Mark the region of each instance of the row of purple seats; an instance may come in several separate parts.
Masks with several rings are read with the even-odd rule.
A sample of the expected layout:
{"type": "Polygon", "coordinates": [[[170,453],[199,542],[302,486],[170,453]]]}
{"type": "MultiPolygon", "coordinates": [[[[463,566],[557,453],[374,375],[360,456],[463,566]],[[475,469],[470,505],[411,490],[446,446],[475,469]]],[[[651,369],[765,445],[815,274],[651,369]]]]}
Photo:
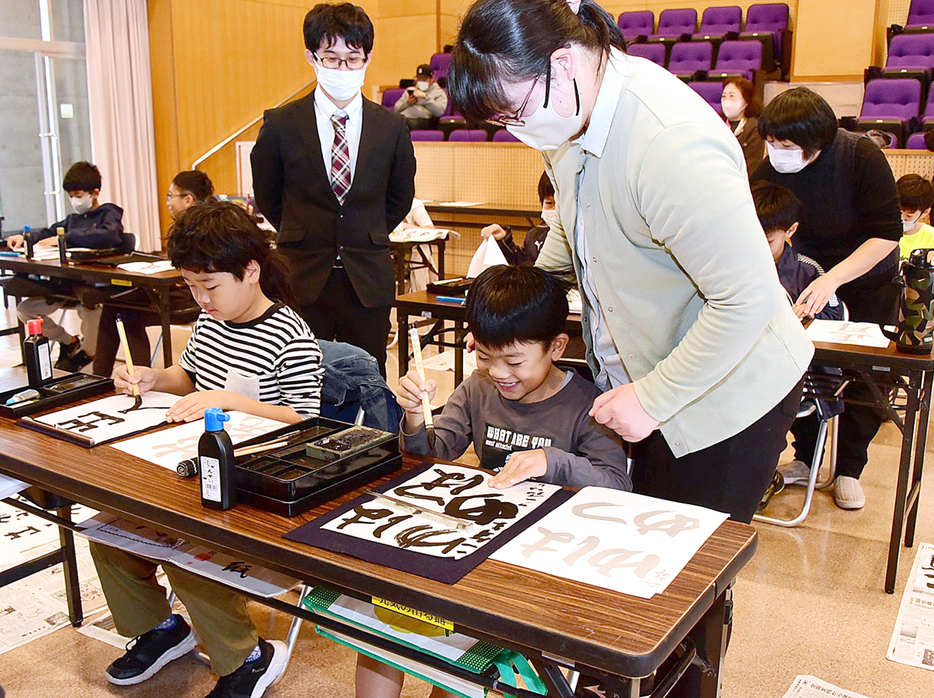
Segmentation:
{"type": "Polygon", "coordinates": [[[908,17],[904,29],[907,32],[934,32],[934,0],[912,0],[909,9],[908,17]]]}
{"type": "Polygon", "coordinates": [[[675,43],[671,48],[671,53],[666,62],[666,48],[663,44],[653,43],[632,44],[626,49],[629,54],[643,57],[654,62],[680,77],[687,79],[702,77],[713,79],[722,79],[729,76],[739,75],[753,81],[757,70],[761,70],[763,66],[762,44],[758,42],[737,40],[724,41],[716,52],[716,60],[714,60],[714,43],[704,41],[675,43]]]}
{"type": "Polygon", "coordinates": [[[922,112],[922,82],[913,78],[880,78],[869,81],[866,85],[860,114],[856,121],[856,128],[862,131],[877,129],[895,134],[899,145],[905,145],[909,134],[918,127],[924,130],[934,128],[934,90],[928,95],[922,112]]]}
{"type": "Polygon", "coordinates": [[[882,74],[889,77],[913,77],[921,80],[926,84],[930,83],[934,66],[934,33],[904,33],[893,37],[889,45],[887,58],[885,66],[882,70],[882,74]]]}
{"type": "MultiPolygon", "coordinates": [[[[465,129],[453,130],[447,138],[447,142],[484,142],[491,140],[495,142],[516,142],[519,140],[505,129],[496,130],[490,140],[488,130],[482,129],[465,129]]],[[[440,142],[445,140],[445,133],[440,130],[413,130],[410,135],[413,142],[418,141],[440,142]]]]}

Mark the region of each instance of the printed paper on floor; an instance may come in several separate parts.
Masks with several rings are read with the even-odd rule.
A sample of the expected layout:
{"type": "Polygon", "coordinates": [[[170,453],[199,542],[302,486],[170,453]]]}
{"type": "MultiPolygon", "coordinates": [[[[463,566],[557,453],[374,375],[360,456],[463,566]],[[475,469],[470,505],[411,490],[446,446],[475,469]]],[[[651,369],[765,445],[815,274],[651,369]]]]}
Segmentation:
{"type": "Polygon", "coordinates": [[[886,657],[893,661],[934,671],[934,545],[923,543],[918,548],[910,575],[907,582],[886,657]]]}
{"type": "Polygon", "coordinates": [[[867,696],[843,689],[810,675],[799,675],[782,698],[868,698],[867,696]]]}

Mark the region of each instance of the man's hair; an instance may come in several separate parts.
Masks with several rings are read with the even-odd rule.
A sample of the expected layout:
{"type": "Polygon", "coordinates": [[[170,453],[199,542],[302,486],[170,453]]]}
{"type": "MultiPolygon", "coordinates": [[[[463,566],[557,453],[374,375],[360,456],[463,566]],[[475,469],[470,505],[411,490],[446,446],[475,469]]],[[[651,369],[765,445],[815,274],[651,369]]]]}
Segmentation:
{"type": "Polygon", "coordinates": [[[908,211],[924,211],[932,207],[934,200],[934,187],[930,181],[917,174],[906,174],[897,181],[897,189],[901,209],[908,211]]]}
{"type": "Polygon", "coordinates": [[[193,170],[180,172],[173,178],[173,183],[181,194],[191,194],[197,202],[202,202],[206,200],[214,194],[214,187],[207,174],[199,170],[193,170]]]}
{"type": "Polygon", "coordinates": [[[100,172],[96,166],[86,161],[80,161],[73,164],[66,173],[63,180],[62,187],[64,191],[69,192],[78,190],[88,192],[101,188],[102,179],[100,172]]]}
{"type": "Polygon", "coordinates": [[[761,180],[753,183],[751,187],[752,196],[757,215],[764,231],[768,233],[778,230],[787,231],[799,219],[802,203],[788,188],[767,181],[761,180]]]}
{"type": "Polygon", "coordinates": [[[547,198],[555,198],[555,190],[553,184],[545,171],[543,172],[538,183],[538,194],[540,202],[542,202],[547,198]]]}
{"type": "Polygon", "coordinates": [[[536,267],[503,266],[490,267],[480,274],[471,285],[466,302],[466,322],[476,341],[491,348],[501,348],[516,342],[539,342],[547,347],[564,330],[568,313],[567,294],[571,284],[556,275],[536,267]]]}
{"type": "Polygon", "coordinates": [[[753,83],[744,77],[738,76],[733,76],[724,80],[723,85],[724,90],[728,85],[734,85],[740,92],[747,106],[744,111],[745,118],[759,117],[762,113],[763,107],[762,102],[755,92],[755,87],[753,83]]]}
{"type": "Polygon", "coordinates": [[[760,116],[758,128],[760,136],[764,139],[771,137],[777,140],[788,140],[803,148],[805,158],[810,158],[816,151],[824,149],[832,143],[837,133],[837,118],[828,102],[818,94],[806,87],[797,87],[784,92],[773,99],[765,108],[760,116]]]}
{"type": "Polygon", "coordinates": [[[237,203],[210,199],[185,210],[170,228],[167,243],[168,256],[174,267],[198,273],[228,272],[241,281],[251,260],[256,260],[260,266],[260,285],[266,297],[292,305],[294,300],[291,288],[289,269],[283,256],[273,247],[269,238],[258,225],[258,219],[237,203]]]}
{"type": "Polygon", "coordinates": [[[367,57],[372,50],[374,41],[374,28],[370,19],[361,7],[346,2],[341,4],[320,3],[314,6],[305,16],[303,30],[305,46],[310,52],[316,52],[324,41],[327,47],[331,46],[339,39],[343,39],[347,46],[353,49],[362,49],[367,57]]]}

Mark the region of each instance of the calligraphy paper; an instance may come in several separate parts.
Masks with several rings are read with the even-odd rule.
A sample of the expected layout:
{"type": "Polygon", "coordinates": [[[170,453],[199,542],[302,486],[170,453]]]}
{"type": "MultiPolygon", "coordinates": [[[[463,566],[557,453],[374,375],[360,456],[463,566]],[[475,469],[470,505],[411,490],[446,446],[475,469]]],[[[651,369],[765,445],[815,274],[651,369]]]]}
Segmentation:
{"type": "Polygon", "coordinates": [[[98,514],[98,515],[78,525],[78,534],[102,544],[117,548],[150,559],[162,561],[170,560],[174,551],[185,543],[181,540],[167,534],[161,533],[143,525],[108,514],[98,514]]]}
{"type": "Polygon", "coordinates": [[[648,599],[664,590],[690,560],[701,546],[726,518],[726,514],[703,508],[601,487],[586,487],[491,556],[497,560],[541,572],[648,599]]]}
{"type": "Polygon", "coordinates": [[[510,538],[565,500],[572,493],[547,483],[527,482],[503,490],[490,488],[486,483],[494,474],[466,467],[444,464],[432,464],[407,473],[378,490],[417,507],[461,519],[472,524],[468,530],[457,529],[370,496],[361,497],[287,534],[286,538],[355,557],[445,583],[455,583],[510,538]]]}
{"type": "Polygon", "coordinates": [[[871,323],[829,320],[812,320],[807,329],[807,333],[813,342],[821,342],[856,345],[868,347],[887,348],[890,341],[884,336],[878,324],[871,323]]]}
{"type": "Polygon", "coordinates": [[[118,395],[108,397],[50,413],[40,417],[34,417],[32,421],[74,434],[80,437],[89,439],[92,446],[131,435],[154,427],[164,423],[166,411],[180,398],[176,395],[152,391],[143,395],[141,408],[134,409],[135,398],[130,395],[118,395]]]}
{"type": "Polygon", "coordinates": [[[470,262],[467,274],[467,278],[474,278],[487,269],[494,266],[507,265],[508,263],[504,255],[497,242],[491,236],[482,241],[470,262]]]}
{"type": "MultiPolygon", "coordinates": [[[[170,470],[174,471],[180,461],[197,457],[198,442],[204,431],[204,420],[201,419],[134,438],[114,445],[117,449],[170,470]]],[[[285,426],[282,422],[235,411],[230,411],[230,421],[225,423],[225,428],[233,444],[237,444],[285,426]]]]}

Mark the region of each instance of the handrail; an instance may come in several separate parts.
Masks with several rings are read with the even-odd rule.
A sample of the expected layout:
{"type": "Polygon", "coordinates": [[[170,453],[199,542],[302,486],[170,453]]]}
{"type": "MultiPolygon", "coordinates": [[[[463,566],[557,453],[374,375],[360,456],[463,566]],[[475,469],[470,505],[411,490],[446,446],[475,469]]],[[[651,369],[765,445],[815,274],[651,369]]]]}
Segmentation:
{"type": "MultiPolygon", "coordinates": [[[[196,158],[190,169],[195,170],[203,162],[227,145],[244,132],[256,124],[264,117],[262,113],[247,124],[217,144],[197,159],[196,158]]],[[[287,103],[314,84],[314,82],[309,82],[272,107],[277,108],[287,103]]]]}

